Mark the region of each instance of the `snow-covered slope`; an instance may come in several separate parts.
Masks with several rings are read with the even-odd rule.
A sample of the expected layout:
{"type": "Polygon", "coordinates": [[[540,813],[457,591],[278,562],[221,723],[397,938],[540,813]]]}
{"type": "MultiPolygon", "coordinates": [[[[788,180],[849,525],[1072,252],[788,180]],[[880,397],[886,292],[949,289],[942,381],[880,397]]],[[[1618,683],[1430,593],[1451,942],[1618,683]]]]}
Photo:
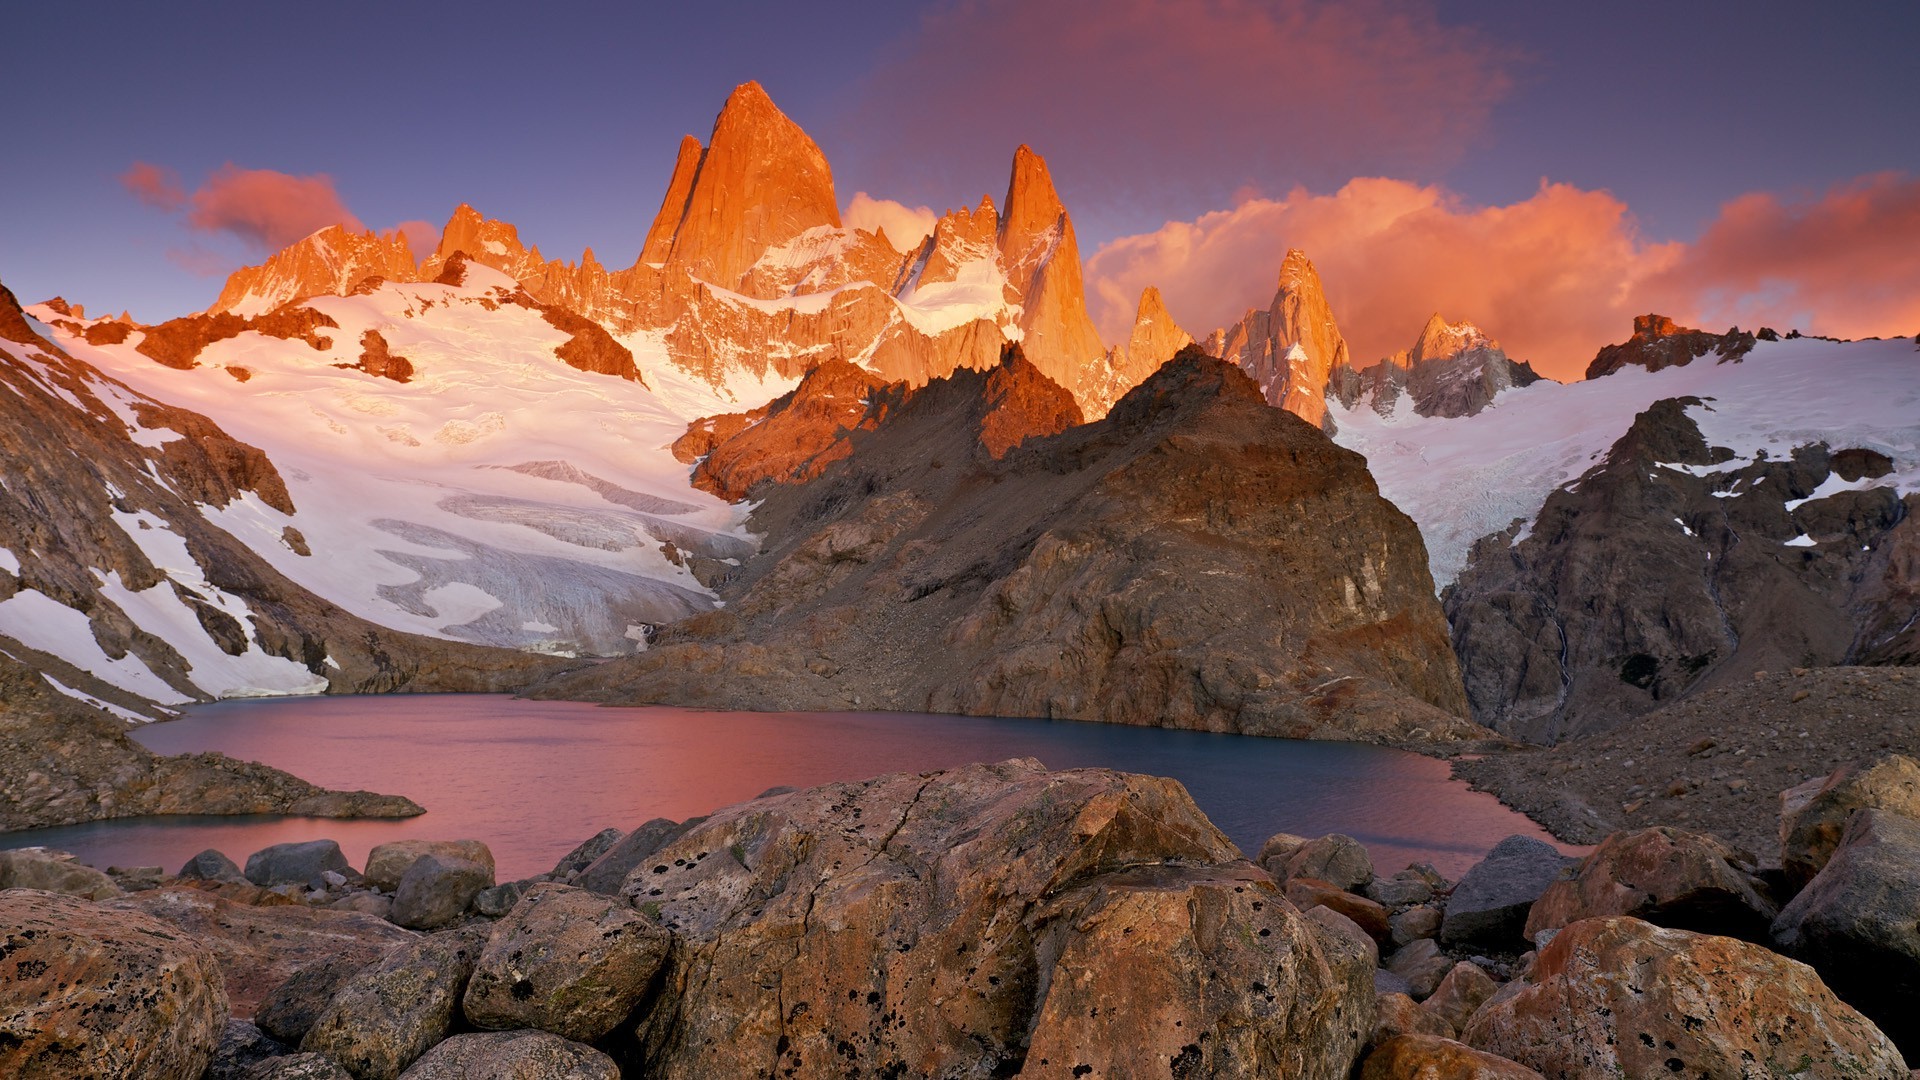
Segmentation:
{"type": "Polygon", "coordinates": [[[1363,402],[1348,408],[1330,399],[1338,442],[1365,455],[1383,494],[1419,523],[1438,587],[1455,580],[1474,541],[1521,520],[1532,522],[1551,491],[1580,477],[1629,429],[1634,416],[1661,398],[1700,397],[1705,404],[1688,409],[1710,445],[1728,447],[1737,457],[1724,468],[1736,468],[1763,453],[1777,459],[1798,446],[1825,441],[1834,450],[1857,447],[1885,454],[1894,462],[1893,473],[1863,484],[1920,491],[1920,355],[1911,339],[1846,343],[1803,338],[1759,343],[1738,363],[1715,363],[1712,355],[1656,372],[1630,367],[1604,378],[1568,384],[1544,382],[1504,391],[1479,415],[1455,418],[1417,416],[1406,402],[1385,418],[1363,402]]]}
{"type": "MultiPolygon", "coordinates": [[[[388,284],[361,295],[316,297],[303,304],[338,324],[318,331],[328,348],[251,331],[206,346],[188,371],[162,366],[137,351],[143,334],[98,347],[67,327],[54,331],[73,354],[156,399],[207,414],[238,439],[263,449],[284,477],[295,513],[285,514],[252,494],[207,515],[293,581],[363,618],[389,627],[472,642],[565,653],[611,654],[633,651],[652,626],[714,606],[695,569],[714,569],[752,550],[737,510],[687,485],[687,469],[666,450],[690,418],[777,395],[790,385],[736,380],[719,391],[667,365],[657,334],[625,337],[645,383],[569,368],[554,353],[570,337],[533,309],[511,301],[519,286],[505,275],[474,264],[462,285],[388,284]],[[359,370],[364,336],[371,330],[412,367],[406,382],[359,370]]],[[[74,327],[51,310],[35,309],[40,318],[74,327]]]]}

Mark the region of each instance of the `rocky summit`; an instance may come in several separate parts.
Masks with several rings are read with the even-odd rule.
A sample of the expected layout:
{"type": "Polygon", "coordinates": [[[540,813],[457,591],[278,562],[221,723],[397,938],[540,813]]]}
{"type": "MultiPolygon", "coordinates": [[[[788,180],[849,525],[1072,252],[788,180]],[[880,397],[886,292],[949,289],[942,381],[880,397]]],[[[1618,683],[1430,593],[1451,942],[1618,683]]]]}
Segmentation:
{"type": "Polygon", "coordinates": [[[808,481],[757,487],[753,527],[774,540],[723,588],[724,610],[668,628],[645,653],[547,683],[537,693],[609,701],[669,701],[730,708],[876,708],[1089,719],[1274,735],[1383,741],[1476,739],[1486,733],[1468,722],[1415,528],[1376,492],[1362,461],[1289,413],[1271,408],[1241,371],[1189,349],[1129,393],[1104,420],[1049,435],[1059,424],[1058,387],[1015,358],[989,376],[962,371],[892,403],[871,430],[843,429],[851,450],[808,481]],[[1039,437],[996,440],[996,418],[1039,417],[1039,437]]]}
{"type": "Polygon", "coordinates": [[[1282,263],[1273,302],[1266,310],[1251,309],[1238,324],[1226,331],[1215,354],[1238,365],[1257,382],[1265,400],[1319,426],[1326,418],[1326,391],[1331,373],[1350,364],[1348,350],[1312,262],[1302,250],[1289,249],[1282,263]]]}

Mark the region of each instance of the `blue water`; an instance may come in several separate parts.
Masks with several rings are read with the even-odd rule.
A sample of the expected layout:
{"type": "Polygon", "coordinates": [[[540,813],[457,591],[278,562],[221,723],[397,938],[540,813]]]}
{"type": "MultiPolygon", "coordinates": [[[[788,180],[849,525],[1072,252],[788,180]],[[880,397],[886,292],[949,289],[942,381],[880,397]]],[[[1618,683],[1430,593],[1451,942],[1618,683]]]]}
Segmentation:
{"type": "Polygon", "coordinates": [[[1311,836],[1342,831],[1366,843],[1381,874],[1421,860],[1456,878],[1502,838],[1518,833],[1550,840],[1534,823],[1450,778],[1446,763],[1404,752],[1359,744],[1296,741],[1076,722],[886,713],[744,713],[664,707],[612,708],[484,695],[392,695],[230,702],[194,707],[181,719],[140,729],[134,738],[163,754],[212,750],[276,766],[325,787],[406,795],[429,811],[403,822],[204,816],[131,819],[0,835],[0,848],[41,844],[74,852],[95,866],[161,865],[172,871],[205,847],[219,848],[237,861],[271,843],[327,837],[337,840],[357,867],[373,845],[399,838],[477,838],[490,844],[502,881],[545,871],[579,841],[606,827],[630,828],[652,817],[685,818],[752,797],[775,785],[807,786],[901,771],[918,772],[970,762],[1034,756],[1053,769],[1100,766],[1178,778],[1212,820],[1249,855],[1276,831],[1311,836]]]}

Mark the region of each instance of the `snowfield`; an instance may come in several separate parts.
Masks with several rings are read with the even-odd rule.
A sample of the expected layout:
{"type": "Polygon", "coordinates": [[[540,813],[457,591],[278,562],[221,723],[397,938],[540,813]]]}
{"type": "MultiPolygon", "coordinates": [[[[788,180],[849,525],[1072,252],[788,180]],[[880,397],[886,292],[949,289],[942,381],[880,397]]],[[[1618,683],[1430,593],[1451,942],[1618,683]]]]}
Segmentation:
{"type": "MultiPolygon", "coordinates": [[[[1735,460],[1714,468],[1736,469],[1764,451],[1771,459],[1786,456],[1796,447],[1821,442],[1836,450],[1855,446],[1883,453],[1894,461],[1893,474],[1853,486],[1891,486],[1903,494],[1920,490],[1920,355],[1912,338],[1842,343],[1804,338],[1759,343],[1738,363],[1718,363],[1713,355],[1655,373],[1632,367],[1599,379],[1567,384],[1545,381],[1503,392],[1476,416],[1449,419],[1417,416],[1404,396],[1393,416],[1382,418],[1364,401],[1351,410],[1329,398],[1338,443],[1365,455],[1383,494],[1419,523],[1437,589],[1456,579],[1474,541],[1520,521],[1531,524],[1552,490],[1574,481],[1602,458],[1639,412],[1660,399],[1693,396],[1705,403],[1688,409],[1709,444],[1733,450],[1735,460]]],[[[1753,491],[1735,497],[1765,497],[1753,491]]]]}

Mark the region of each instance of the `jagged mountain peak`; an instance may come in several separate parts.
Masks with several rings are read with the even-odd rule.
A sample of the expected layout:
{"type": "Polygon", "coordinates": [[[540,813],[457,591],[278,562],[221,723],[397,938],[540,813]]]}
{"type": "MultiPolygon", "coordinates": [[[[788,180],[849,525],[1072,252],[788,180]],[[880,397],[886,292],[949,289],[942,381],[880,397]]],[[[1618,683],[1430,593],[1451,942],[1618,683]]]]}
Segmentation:
{"type": "Polygon", "coordinates": [[[1011,261],[1024,257],[1036,238],[1057,227],[1065,213],[1044,159],[1024,143],[1017,148],[1013,160],[1005,203],[1006,209],[1000,221],[1001,247],[1011,261]]]}
{"type": "Polygon", "coordinates": [[[1498,348],[1497,344],[1476,325],[1469,321],[1451,323],[1438,312],[1433,312],[1423,327],[1412,348],[1405,353],[1396,355],[1394,360],[1404,367],[1430,360],[1444,359],[1474,348],[1498,348]]]}
{"type": "Polygon", "coordinates": [[[244,316],[263,314],[288,302],[321,294],[344,294],[370,275],[393,280],[410,280],[416,273],[415,257],[404,234],[396,230],[382,235],[373,231],[355,232],[337,224],[325,226],[274,254],[257,266],[244,267],[230,275],[209,313],[231,312],[244,316]]]}
{"type": "Polygon", "coordinates": [[[1320,277],[1305,251],[1290,247],[1281,262],[1274,299],[1268,309],[1249,311],[1240,324],[1229,330],[1220,343],[1222,358],[1236,363],[1258,383],[1267,401],[1317,425],[1325,423],[1327,390],[1331,373],[1348,364],[1348,349],[1324,293],[1320,277]]]}

